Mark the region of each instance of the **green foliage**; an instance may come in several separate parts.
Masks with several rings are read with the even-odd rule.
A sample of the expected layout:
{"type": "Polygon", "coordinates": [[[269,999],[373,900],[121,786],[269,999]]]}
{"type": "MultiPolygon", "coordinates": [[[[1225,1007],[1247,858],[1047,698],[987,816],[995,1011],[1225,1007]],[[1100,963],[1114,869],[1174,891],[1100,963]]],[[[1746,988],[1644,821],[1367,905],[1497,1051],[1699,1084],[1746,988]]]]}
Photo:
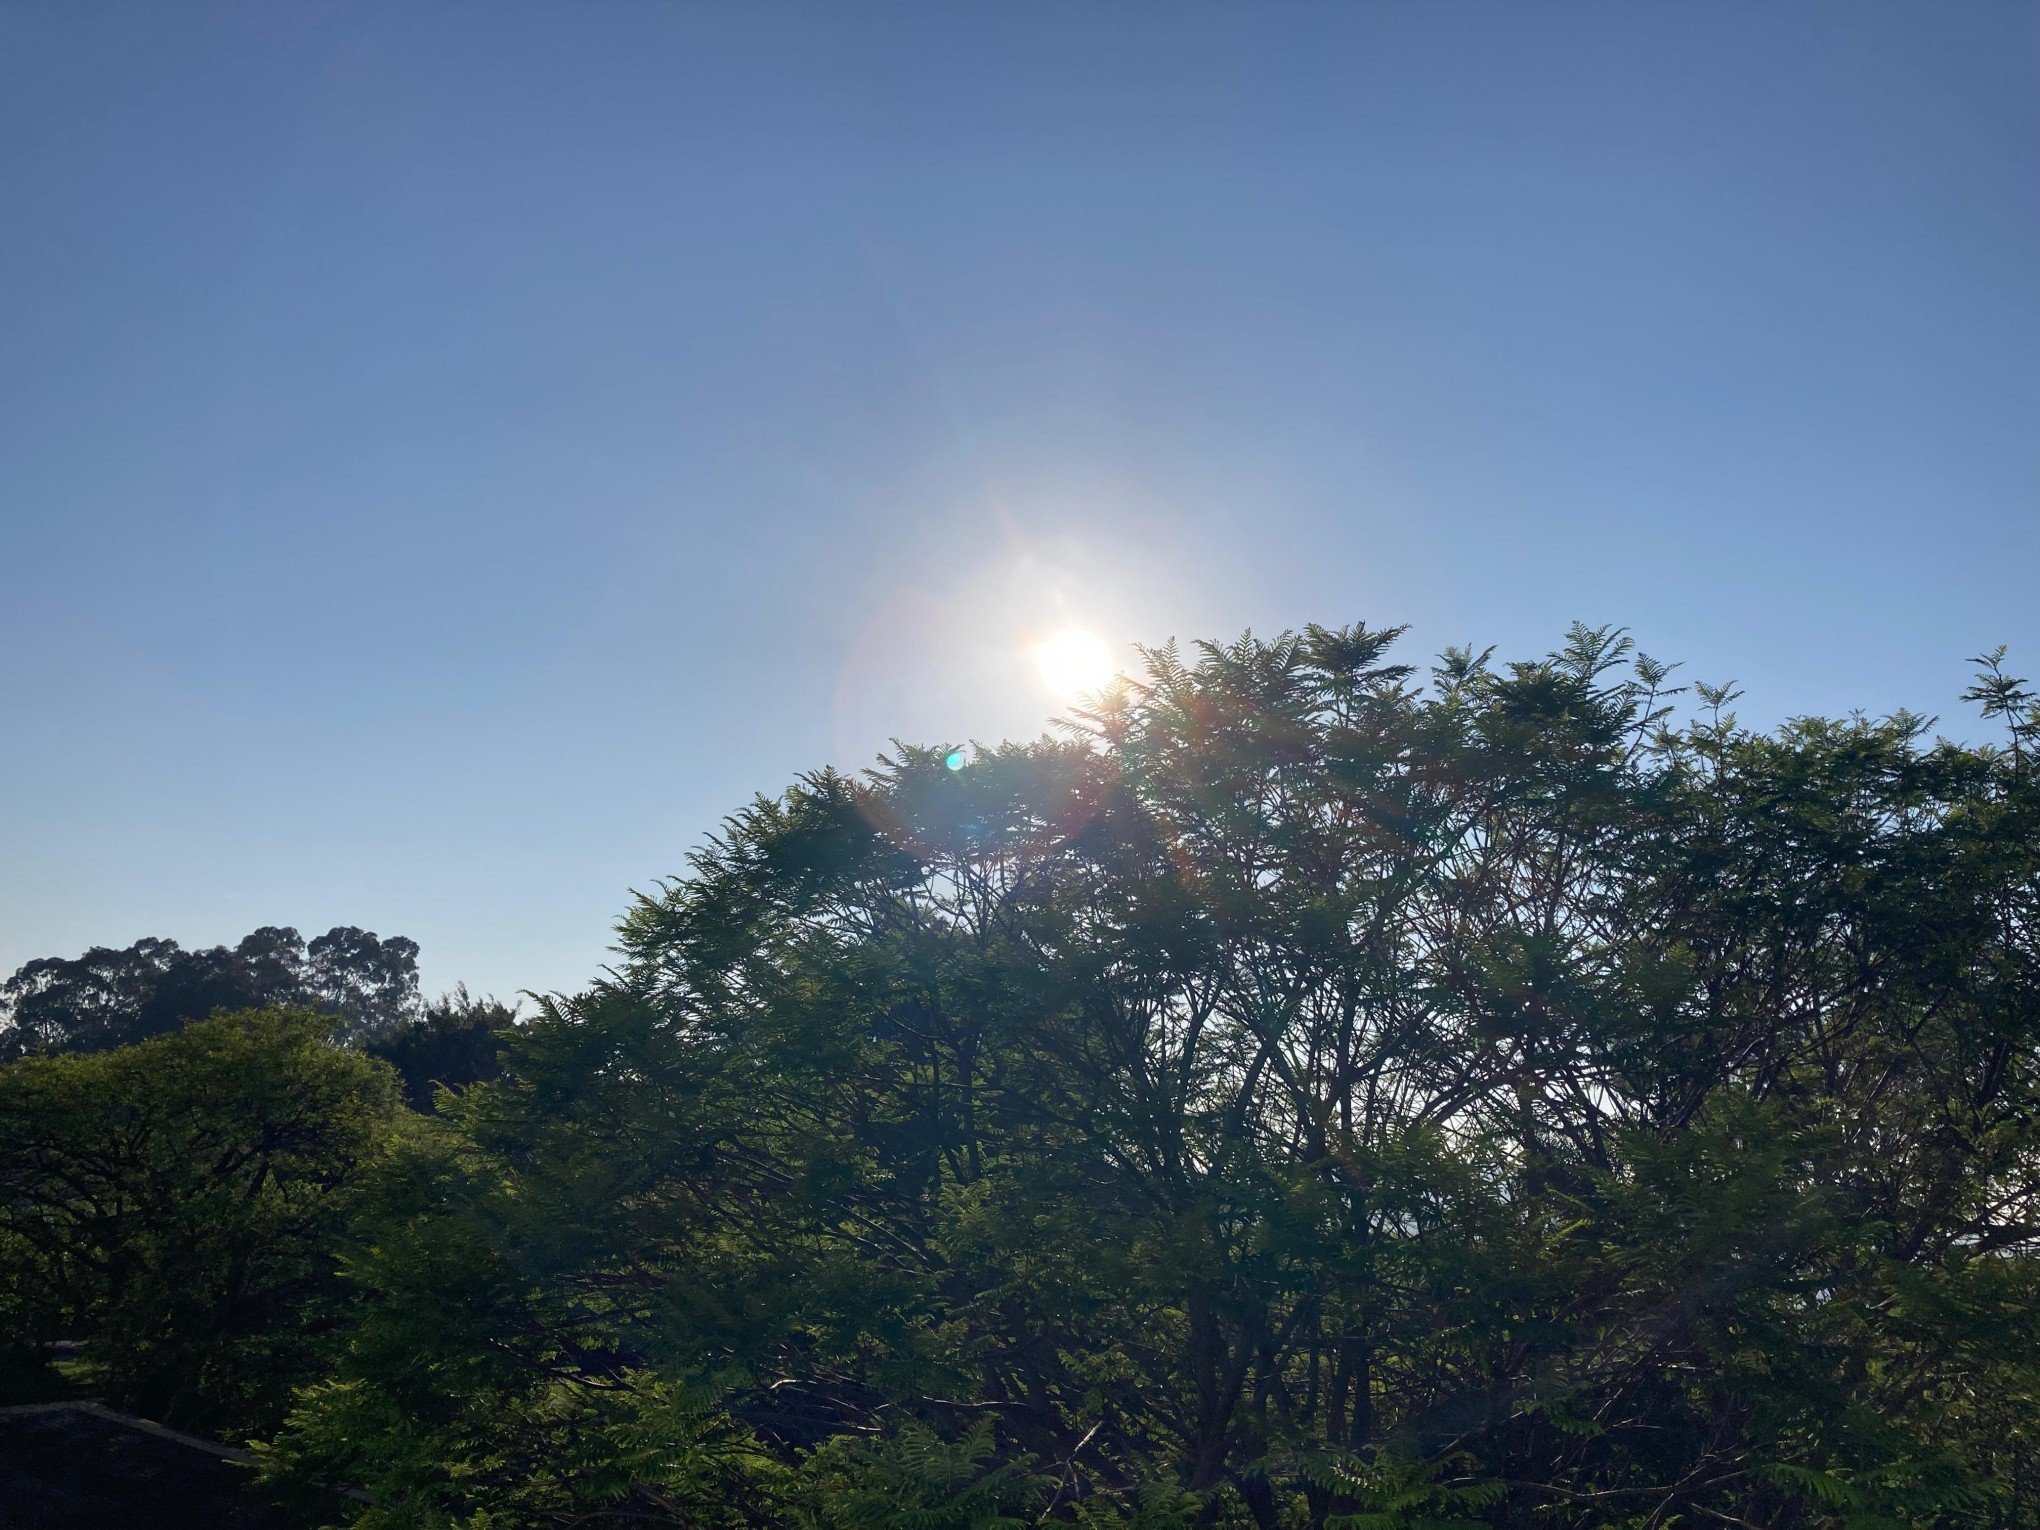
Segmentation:
{"type": "Polygon", "coordinates": [[[1033,1459],[1023,1453],[999,1461],[990,1420],[983,1420],[954,1442],[947,1442],[924,1425],[910,1424],[893,1438],[875,1442],[838,1438],[818,1452],[813,1461],[813,1496],[818,1502],[817,1525],[832,1530],[1017,1530],[1036,1522],[1033,1512],[1047,1495],[1045,1484],[1032,1473],[1033,1459]]]}
{"type": "Polygon", "coordinates": [[[1931,740],[1919,718],[1802,720],[1763,736],[1735,722],[1732,688],[1700,685],[1686,721],[1670,671],[1611,630],[1579,628],[1543,660],[1449,652],[1427,680],[1386,659],[1396,633],[1356,628],[1158,651],[1060,738],[972,751],[902,749],[862,779],[823,771],[739,814],[681,877],[629,911],[617,975],[504,1034],[504,1075],[449,1096],[378,1171],[352,1234],[348,1339],[270,1448],[277,1476],[365,1487],[365,1524],[1167,1525],[1289,1527],[2035,1524],[2040,1514],[2040,803],[2018,683],[1989,668],[1977,697],[2015,730],[2005,749],[1931,740]]]}
{"type": "Polygon", "coordinates": [[[1462,1474],[1471,1463],[1466,1457],[1430,1462],[1391,1450],[1367,1456],[1329,1450],[1300,1463],[1300,1477],[1329,1496],[1350,1502],[1354,1507],[1325,1517],[1326,1530],[1477,1530],[1486,1521],[1480,1516],[1503,1497],[1503,1485],[1462,1474]],[[1446,1474],[1461,1473],[1457,1481],[1446,1474]]]}
{"type": "Polygon", "coordinates": [[[484,1530],[501,1526],[592,1523],[729,1527],[787,1522],[789,1473],[698,1389],[634,1375],[596,1393],[576,1392],[560,1383],[486,1384],[467,1374],[451,1381],[448,1395],[421,1409],[355,1380],[323,1384],[308,1391],[299,1426],[275,1444],[259,1447],[272,1480],[289,1483],[370,1481],[375,1499],[353,1522],[366,1530],[484,1530]]]}
{"type": "Polygon", "coordinates": [[[407,1103],[416,1111],[431,1112],[440,1088],[457,1089],[500,1075],[503,1037],[517,1020],[517,1007],[491,998],[471,996],[464,984],[426,1006],[416,1018],[371,1037],[364,1050],[391,1064],[402,1078],[407,1103]]]}
{"type": "Polygon", "coordinates": [[[322,1305],[333,1294],[332,1248],[363,1166],[386,1149],[397,1107],[392,1079],[383,1066],[328,1044],[329,1017],[310,1013],[246,1012],[199,1022],[175,1035],[112,1052],[26,1059],[0,1067],[0,1322],[31,1342],[80,1337],[87,1367],[114,1403],[174,1424],[244,1433],[272,1426],[294,1383],[310,1372],[322,1305]]]}
{"type": "Polygon", "coordinates": [[[77,959],[43,958],[27,962],[0,986],[0,1058],[112,1048],[159,1036],[217,1012],[261,1008],[314,1008],[326,1013],[337,1032],[354,1041],[378,1035],[413,1018],[418,1008],[417,943],[403,937],[381,938],[355,927],[341,925],[307,943],[293,927],[262,927],[233,946],[186,951],[170,939],[147,938],[121,950],[96,946],[77,959]]]}

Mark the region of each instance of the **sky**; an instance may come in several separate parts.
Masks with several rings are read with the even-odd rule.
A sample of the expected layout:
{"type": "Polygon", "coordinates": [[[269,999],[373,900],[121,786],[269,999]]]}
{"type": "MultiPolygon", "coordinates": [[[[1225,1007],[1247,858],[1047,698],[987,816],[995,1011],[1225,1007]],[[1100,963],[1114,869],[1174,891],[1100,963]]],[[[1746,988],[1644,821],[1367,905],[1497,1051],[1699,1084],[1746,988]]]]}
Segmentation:
{"type": "Polygon", "coordinates": [[[263,924],[355,925],[419,940],[426,989],[574,990],[600,971],[631,893],[675,873],[725,814],[819,766],[861,767],[888,745],[1034,736],[1067,704],[1036,672],[1031,645],[1074,628],[1110,647],[1347,622],[1410,623],[1406,658],[1465,642],[1532,657],[1577,620],[1621,625],[1687,676],[1742,684],[1744,720],[1914,707],[1961,733],[1968,656],[2006,642],[2019,673],[2040,673],[2040,5],[1988,3],[1007,3],[185,4],[0,2],[0,967],[156,934],[211,945],[263,924]]]}

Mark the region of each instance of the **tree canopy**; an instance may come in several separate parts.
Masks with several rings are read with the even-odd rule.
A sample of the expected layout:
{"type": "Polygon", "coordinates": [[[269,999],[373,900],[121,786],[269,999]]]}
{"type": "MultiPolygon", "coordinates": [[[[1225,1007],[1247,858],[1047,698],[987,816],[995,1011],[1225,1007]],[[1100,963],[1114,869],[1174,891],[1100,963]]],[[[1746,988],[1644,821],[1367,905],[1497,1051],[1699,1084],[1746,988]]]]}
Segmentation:
{"type": "Polygon", "coordinates": [[[488,997],[476,997],[463,984],[425,1005],[414,1018],[370,1037],[365,1050],[392,1065],[401,1077],[407,1102],[418,1111],[432,1111],[440,1088],[459,1089],[500,1075],[503,1041],[517,1020],[520,1007],[488,997]]]}
{"type": "Polygon", "coordinates": [[[0,1068],[0,1345],[78,1337],[98,1385],[110,1401],[161,1422],[244,1435],[273,1428],[295,1385],[309,1374],[319,1332],[336,1322],[339,1288],[334,1255],[347,1208],[364,1183],[367,1168],[390,1152],[398,1108],[395,1081],[386,1066],[328,1043],[329,1015],[268,1011],[221,1014],[161,1038],[105,1052],[26,1058],[0,1068]]]}
{"type": "Polygon", "coordinates": [[[1992,662],[1973,697],[2013,727],[2008,747],[1944,741],[1914,715],[1742,728],[1728,688],[1695,687],[1696,708],[1617,632],[1577,628],[1555,654],[1514,664],[1453,650],[1425,675],[1389,659],[1396,632],[1353,628],[1156,652],[1056,738],[964,752],[904,747],[861,778],[821,771],[739,813],[682,875],[629,910],[615,973],[506,1035],[507,1069],[404,1138],[352,1226],[348,1330],[268,1450],[277,1475],[363,1486],[362,1525],[1435,1526],[2040,1524],[2040,806],[2032,696],[1992,662]]]}
{"type": "Polygon", "coordinates": [[[147,937],[122,950],[96,946],[74,960],[54,957],[31,960],[0,985],[0,1058],[67,1051],[97,1051],[159,1036],[219,1011],[265,1007],[317,1009],[338,1018],[342,1035],[363,1040],[413,1020],[420,1013],[416,942],[401,936],[384,939],[353,926],[339,926],[307,942],[295,928],[271,926],[255,930],[232,947],[185,950],[174,940],[147,937]]]}

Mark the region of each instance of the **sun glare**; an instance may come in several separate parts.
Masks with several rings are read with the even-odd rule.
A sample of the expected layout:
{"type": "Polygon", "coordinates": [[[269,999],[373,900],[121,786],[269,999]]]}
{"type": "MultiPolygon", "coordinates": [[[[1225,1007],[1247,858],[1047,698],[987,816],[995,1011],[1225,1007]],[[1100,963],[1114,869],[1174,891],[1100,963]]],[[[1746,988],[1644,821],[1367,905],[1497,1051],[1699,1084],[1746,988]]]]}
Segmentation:
{"type": "Polygon", "coordinates": [[[1066,628],[1053,633],[1034,644],[1030,651],[1043,686],[1060,699],[1069,700],[1101,689],[1111,681],[1116,671],[1112,651],[1105,641],[1092,631],[1080,628],[1066,628]]]}

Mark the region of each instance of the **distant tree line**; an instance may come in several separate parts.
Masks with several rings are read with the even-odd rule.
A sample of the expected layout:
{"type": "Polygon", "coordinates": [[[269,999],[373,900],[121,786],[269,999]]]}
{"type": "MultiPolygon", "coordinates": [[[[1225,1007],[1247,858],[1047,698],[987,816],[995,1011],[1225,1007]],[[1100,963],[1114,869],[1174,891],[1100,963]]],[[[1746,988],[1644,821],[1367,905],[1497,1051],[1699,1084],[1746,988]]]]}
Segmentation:
{"type": "Polygon", "coordinates": [[[2004,742],[1954,743],[1917,715],[1742,727],[1728,687],[1681,688],[1616,632],[1579,628],[1551,655],[1510,664],[1452,649],[1425,673],[1390,659],[1395,632],[1355,628],[1157,651],[1057,737],[968,753],[903,748],[860,778],[821,771],[737,814],[681,875],[629,909],[616,971],[501,1034],[503,1072],[410,1109],[390,1065],[332,1042],[331,1009],[229,1011],[134,1046],[0,1065],[0,1317],[31,1380],[47,1338],[81,1337],[95,1385],[173,1419],[255,1441],[280,1492],[354,1487],[363,1528],[593,1525],[1304,1530],[2040,1525],[2040,705],[1991,655],[1971,693],[2004,742]]]}
{"type": "Polygon", "coordinates": [[[50,957],[29,961],[0,985],[0,1057],[59,1052],[103,1050],[163,1035],[220,1010],[268,1008],[317,1010],[335,1017],[340,1040],[362,1040],[388,1032],[421,1016],[416,942],[401,936],[386,939],[352,926],[336,927],[308,942],[291,926],[264,926],[233,945],[187,950],[168,938],[144,938],[125,948],[94,947],[77,958],[50,957]]]}
{"type": "Polygon", "coordinates": [[[353,926],[338,926],[308,942],[289,926],[264,926],[232,945],[186,951],[174,939],[144,938],[125,948],[94,947],[77,958],[42,958],[27,962],[0,986],[0,1058],[103,1051],[170,1034],[218,1012],[268,1010],[316,1013],[327,1041],[359,1048],[394,1065],[413,1108],[431,1110],[435,1087],[461,1087],[497,1073],[502,1033],[517,1020],[517,1006],[470,994],[465,984],[429,1003],[420,996],[417,942],[402,936],[383,938],[353,926]]]}

